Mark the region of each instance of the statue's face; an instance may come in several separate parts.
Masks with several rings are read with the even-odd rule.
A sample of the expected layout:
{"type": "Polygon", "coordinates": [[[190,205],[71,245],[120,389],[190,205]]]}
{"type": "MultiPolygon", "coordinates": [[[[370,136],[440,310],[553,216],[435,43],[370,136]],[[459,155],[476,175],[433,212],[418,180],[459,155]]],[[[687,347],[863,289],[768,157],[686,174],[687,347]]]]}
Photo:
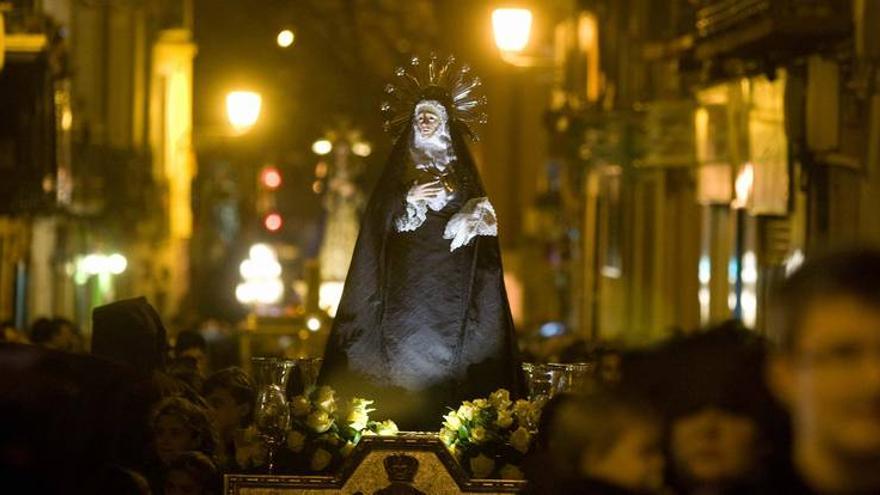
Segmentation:
{"type": "Polygon", "coordinates": [[[441,121],[439,115],[429,109],[421,109],[416,116],[416,126],[422,138],[429,138],[433,136],[439,127],[441,121]]]}

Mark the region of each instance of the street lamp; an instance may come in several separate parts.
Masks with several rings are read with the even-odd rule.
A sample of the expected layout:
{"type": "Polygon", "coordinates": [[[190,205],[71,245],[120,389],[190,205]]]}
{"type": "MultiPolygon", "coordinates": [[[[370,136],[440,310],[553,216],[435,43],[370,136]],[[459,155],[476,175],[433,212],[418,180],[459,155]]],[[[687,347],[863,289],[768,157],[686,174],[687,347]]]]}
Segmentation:
{"type": "Polygon", "coordinates": [[[282,48],[286,48],[290,47],[293,43],[295,39],[295,35],[292,31],[288,29],[284,29],[278,33],[276,40],[278,46],[282,48]]]}
{"type": "Polygon", "coordinates": [[[509,52],[518,53],[523,51],[529,40],[532,21],[532,13],[529,9],[519,8],[500,8],[494,10],[492,14],[492,20],[495,42],[497,47],[503,52],[509,52]]]}
{"type": "Polygon", "coordinates": [[[232,91],[226,95],[226,104],[227,118],[230,124],[236,131],[241,133],[245,132],[255,124],[260,114],[262,99],[260,94],[252,91],[232,91]]]}

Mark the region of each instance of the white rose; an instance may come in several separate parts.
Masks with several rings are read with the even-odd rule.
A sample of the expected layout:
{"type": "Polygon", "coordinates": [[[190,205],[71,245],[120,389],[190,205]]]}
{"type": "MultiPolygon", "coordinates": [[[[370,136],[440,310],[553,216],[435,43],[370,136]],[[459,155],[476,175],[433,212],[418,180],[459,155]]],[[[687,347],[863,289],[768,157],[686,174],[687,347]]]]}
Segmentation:
{"type": "Polygon", "coordinates": [[[522,453],[526,453],[528,451],[531,439],[531,434],[524,427],[520,427],[510,435],[510,442],[513,447],[517,450],[522,453]]]}
{"type": "Polygon", "coordinates": [[[475,427],[471,432],[471,437],[474,441],[479,443],[486,439],[487,434],[486,430],[482,427],[475,427]]]}
{"type": "Polygon", "coordinates": [[[379,436],[391,436],[396,435],[399,431],[398,427],[394,421],[390,420],[386,420],[378,424],[377,432],[379,436]]]}
{"type": "Polygon", "coordinates": [[[451,412],[444,416],[445,424],[449,429],[456,431],[462,426],[462,422],[455,412],[451,412]]]}
{"type": "Polygon", "coordinates": [[[322,433],[328,430],[332,424],[333,421],[325,410],[317,410],[308,416],[306,423],[311,428],[317,433],[322,433]]]}
{"type": "Polygon", "coordinates": [[[311,411],[311,405],[308,399],[305,396],[299,395],[291,399],[290,403],[291,411],[294,417],[302,417],[308,415],[311,411]]]}
{"type": "Polygon", "coordinates": [[[287,446],[295,453],[301,452],[304,446],[305,442],[306,436],[300,432],[296,430],[291,430],[287,436],[287,446]]]}
{"type": "Polygon", "coordinates": [[[458,417],[465,421],[469,421],[473,419],[474,407],[468,402],[464,402],[459,408],[457,412],[458,417]]]}

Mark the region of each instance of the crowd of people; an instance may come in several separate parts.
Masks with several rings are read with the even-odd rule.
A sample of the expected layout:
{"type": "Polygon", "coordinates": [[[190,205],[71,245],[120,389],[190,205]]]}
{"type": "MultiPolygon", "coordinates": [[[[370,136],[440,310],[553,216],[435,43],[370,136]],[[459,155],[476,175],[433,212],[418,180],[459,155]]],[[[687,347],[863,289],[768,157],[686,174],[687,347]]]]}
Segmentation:
{"type": "MultiPolygon", "coordinates": [[[[556,396],[545,406],[535,444],[524,465],[529,494],[636,494],[643,493],[705,495],[741,494],[880,493],[880,251],[856,250],[811,259],[773,290],[766,337],[732,322],[680,335],[651,348],[621,352],[596,351],[584,346],[570,355],[586,354],[602,366],[591,389],[556,396]]],[[[196,331],[178,333],[172,347],[158,313],[142,298],[115,302],[95,309],[88,354],[76,326],[64,319],[38,319],[26,334],[4,324],[0,349],[0,471],[3,487],[28,486],[13,493],[215,494],[221,491],[221,473],[243,470],[237,463],[237,440],[253,420],[256,391],[252,379],[239,367],[211,371],[206,340],[196,331]]]]}

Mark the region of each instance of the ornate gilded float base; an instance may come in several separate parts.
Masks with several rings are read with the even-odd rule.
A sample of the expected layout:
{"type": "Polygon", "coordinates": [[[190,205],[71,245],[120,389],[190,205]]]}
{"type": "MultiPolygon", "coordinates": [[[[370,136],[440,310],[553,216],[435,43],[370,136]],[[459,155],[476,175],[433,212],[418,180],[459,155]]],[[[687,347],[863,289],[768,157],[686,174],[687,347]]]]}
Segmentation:
{"type": "Polygon", "coordinates": [[[336,475],[328,476],[235,475],[226,475],[224,479],[224,492],[228,495],[309,495],[313,494],[386,495],[422,494],[433,495],[476,494],[506,494],[519,493],[525,486],[525,481],[499,480],[471,480],[439,439],[435,433],[406,432],[394,437],[364,437],[336,475]]]}

